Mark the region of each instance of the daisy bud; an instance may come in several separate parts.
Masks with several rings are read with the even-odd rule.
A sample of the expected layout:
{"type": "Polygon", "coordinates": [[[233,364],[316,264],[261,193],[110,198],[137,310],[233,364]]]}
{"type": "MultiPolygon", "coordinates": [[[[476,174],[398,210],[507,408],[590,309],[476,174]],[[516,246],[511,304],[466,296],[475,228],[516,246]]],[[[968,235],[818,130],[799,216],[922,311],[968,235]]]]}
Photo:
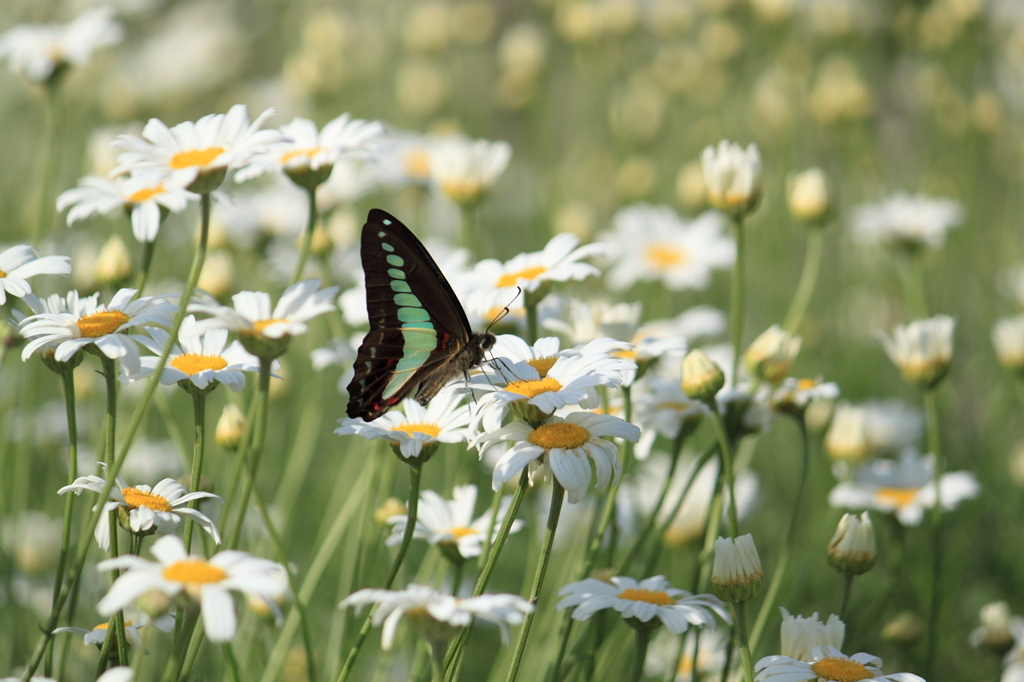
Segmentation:
{"type": "Polygon", "coordinates": [[[227,250],[211,251],[206,257],[203,268],[197,283],[197,287],[217,299],[224,299],[234,288],[234,259],[227,250]]]}
{"type": "Polygon", "coordinates": [[[1014,637],[1011,630],[1011,621],[1020,619],[1014,619],[1006,601],[999,601],[987,604],[981,608],[979,615],[980,626],[971,632],[969,640],[972,646],[988,650],[1000,656],[1006,654],[1014,645],[1014,637]]]}
{"type": "Polygon", "coordinates": [[[224,450],[235,451],[238,447],[247,427],[247,419],[240,409],[236,405],[229,403],[224,408],[215,428],[215,440],[224,450]]]}
{"type": "Polygon", "coordinates": [[[913,643],[920,635],[923,628],[923,621],[919,616],[910,611],[902,611],[881,629],[881,636],[885,639],[905,644],[913,643]]]}
{"type": "Polygon", "coordinates": [[[716,540],[714,562],[711,583],[716,596],[729,603],[742,603],[758,595],[762,584],[763,576],[760,559],[751,534],[747,534],[734,539],[721,537],[716,540]]]}
{"type": "Polygon", "coordinates": [[[799,351],[801,344],[801,337],[792,335],[776,324],[771,326],[756,339],[747,350],[744,356],[744,361],[749,371],[760,379],[774,383],[780,383],[788,374],[792,363],[799,351]]]}
{"type": "Polygon", "coordinates": [[[704,149],[701,159],[708,202],[711,207],[718,209],[736,218],[741,218],[755,209],[762,195],[761,160],[757,146],[752,143],[745,148],[723,139],[716,147],[709,146],[704,149]]]}
{"type": "Polygon", "coordinates": [[[992,330],[992,339],[999,363],[1007,370],[1024,379],[1024,315],[1001,319],[997,321],[992,330]]]}
{"type": "Polygon", "coordinates": [[[325,164],[315,169],[312,168],[308,165],[304,165],[292,167],[285,167],[284,172],[295,184],[309,191],[313,191],[327,180],[333,170],[333,164],[325,164]]]}
{"type": "Polygon", "coordinates": [[[863,408],[846,403],[841,403],[836,406],[831,423],[824,440],[824,445],[830,457],[834,460],[844,461],[853,464],[860,462],[871,454],[872,449],[868,439],[867,417],[863,408]]]}
{"type": "Polygon", "coordinates": [[[682,388],[685,394],[692,399],[708,402],[714,400],[715,396],[725,383],[725,377],[720,367],[701,350],[696,349],[689,352],[684,358],[682,364],[682,388]]]}
{"type": "Polygon", "coordinates": [[[850,575],[860,575],[870,570],[874,564],[877,552],[874,529],[867,511],[858,516],[850,514],[844,514],[838,525],[837,530],[828,545],[827,556],[830,564],[840,572],[850,575]]]}
{"type": "Polygon", "coordinates": [[[311,237],[310,251],[315,257],[322,258],[328,255],[333,248],[334,244],[329,233],[324,227],[322,223],[318,222],[315,227],[311,237]]]}
{"type": "Polygon", "coordinates": [[[389,528],[388,519],[401,515],[407,515],[408,511],[406,505],[400,500],[394,497],[387,499],[384,503],[374,511],[373,518],[375,522],[382,527],[389,528]]]}
{"type": "Polygon", "coordinates": [[[787,179],[787,202],[790,213],[794,219],[805,223],[810,226],[822,226],[829,209],[829,197],[826,176],[820,168],[813,167],[809,169],[791,174],[787,179]]]}
{"type": "Polygon", "coordinates": [[[831,614],[825,623],[820,622],[817,611],[808,617],[792,616],[787,609],[780,607],[782,614],[782,623],[780,627],[780,651],[781,655],[804,661],[813,661],[813,651],[815,647],[831,646],[841,650],[845,634],[845,625],[836,614],[831,614]]]}
{"type": "Polygon", "coordinates": [[[138,598],[136,604],[141,611],[146,614],[153,620],[169,612],[172,606],[172,599],[161,590],[155,589],[147,592],[138,598]]]}
{"type": "Polygon", "coordinates": [[[123,240],[119,236],[113,235],[102,248],[96,262],[94,274],[97,283],[115,288],[119,288],[128,282],[132,275],[132,266],[130,254],[123,240]]]}
{"type": "Polygon", "coordinates": [[[924,390],[934,388],[947,374],[952,359],[954,319],[947,315],[938,315],[933,317],[912,322],[908,325],[896,327],[891,337],[881,334],[880,339],[889,357],[899,369],[904,379],[924,390]]]}

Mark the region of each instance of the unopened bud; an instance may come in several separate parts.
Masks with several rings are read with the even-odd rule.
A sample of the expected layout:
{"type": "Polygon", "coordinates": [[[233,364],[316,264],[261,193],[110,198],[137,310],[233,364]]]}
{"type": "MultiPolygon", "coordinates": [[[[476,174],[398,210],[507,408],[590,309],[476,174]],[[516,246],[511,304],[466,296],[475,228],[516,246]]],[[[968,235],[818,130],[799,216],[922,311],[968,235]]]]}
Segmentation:
{"type": "Polygon", "coordinates": [[[870,570],[875,562],[877,551],[874,529],[867,511],[858,516],[851,514],[844,514],[827,548],[827,556],[830,564],[840,572],[850,575],[860,575],[870,570]]]}
{"type": "Polygon", "coordinates": [[[724,601],[731,603],[739,603],[747,601],[759,593],[763,580],[763,573],[759,556],[751,534],[747,534],[734,539],[721,537],[716,540],[715,553],[711,583],[715,594],[724,601]]]}
{"type": "Polygon", "coordinates": [[[246,417],[236,405],[229,403],[224,408],[215,429],[215,441],[224,449],[230,451],[236,451],[247,427],[246,417]]]}
{"type": "Polygon", "coordinates": [[[172,604],[171,598],[162,591],[155,589],[145,593],[137,599],[137,605],[140,610],[152,619],[155,619],[169,612],[171,608],[172,604]]]}
{"type": "Polygon", "coordinates": [[[820,168],[815,167],[792,174],[787,178],[787,202],[790,213],[793,218],[812,226],[819,226],[823,224],[829,209],[829,199],[827,181],[824,173],[820,168]]]}
{"type": "Polygon", "coordinates": [[[801,338],[793,335],[786,331],[776,324],[770,327],[754,340],[744,355],[744,362],[750,372],[761,379],[773,383],[779,383],[788,375],[792,362],[800,350],[801,338]]]}
{"type": "Polygon", "coordinates": [[[883,627],[880,635],[885,639],[905,644],[913,643],[920,635],[923,628],[923,621],[919,616],[909,611],[903,611],[883,627]]]}
{"type": "Polygon", "coordinates": [[[701,350],[696,349],[689,352],[682,361],[682,389],[687,396],[694,400],[711,401],[724,385],[725,381],[724,374],[719,366],[701,350]]]}
{"type": "Polygon", "coordinates": [[[334,245],[330,235],[319,221],[314,229],[311,238],[310,251],[312,255],[318,258],[322,258],[330,253],[334,245]]]}
{"type": "Polygon", "coordinates": [[[971,632],[969,640],[972,646],[985,649],[1001,656],[1007,653],[1014,645],[1014,638],[1013,629],[1019,627],[1020,618],[1013,618],[1009,606],[1004,600],[983,605],[979,614],[980,626],[971,632]]]}
{"type": "Polygon", "coordinates": [[[381,526],[388,526],[387,520],[395,516],[406,515],[408,512],[406,505],[399,499],[392,497],[386,500],[383,504],[375,510],[373,516],[375,523],[381,526]]]}

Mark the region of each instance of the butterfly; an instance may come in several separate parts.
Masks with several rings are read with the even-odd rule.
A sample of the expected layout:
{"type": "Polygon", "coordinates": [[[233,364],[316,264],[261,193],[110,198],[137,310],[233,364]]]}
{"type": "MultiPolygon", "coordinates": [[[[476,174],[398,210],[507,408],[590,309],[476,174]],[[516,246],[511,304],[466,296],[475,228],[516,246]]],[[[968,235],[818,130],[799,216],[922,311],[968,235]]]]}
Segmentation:
{"type": "Polygon", "coordinates": [[[423,406],[453,379],[482,363],[486,353],[495,343],[495,336],[489,332],[473,333],[463,308],[447,280],[419,239],[395,217],[380,209],[371,209],[361,232],[361,259],[365,275],[367,308],[370,329],[359,348],[354,368],[355,374],[347,389],[350,396],[346,411],[349,417],[373,421],[410,394],[423,406]]]}

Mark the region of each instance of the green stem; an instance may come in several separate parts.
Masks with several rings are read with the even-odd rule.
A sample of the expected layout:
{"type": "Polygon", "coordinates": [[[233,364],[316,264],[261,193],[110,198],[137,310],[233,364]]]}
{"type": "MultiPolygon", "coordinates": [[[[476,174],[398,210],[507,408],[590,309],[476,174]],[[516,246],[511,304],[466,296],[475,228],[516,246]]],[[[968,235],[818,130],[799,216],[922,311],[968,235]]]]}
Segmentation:
{"type": "Polygon", "coordinates": [[[539,337],[539,325],[538,302],[530,292],[525,293],[524,305],[527,316],[527,340],[531,345],[535,343],[539,337]]]}
{"type": "Polygon", "coordinates": [[[532,587],[530,593],[529,602],[536,607],[534,611],[526,615],[521,626],[513,654],[513,658],[505,682],[514,682],[517,676],[533,620],[536,614],[536,609],[551,553],[564,497],[564,489],[555,477],[553,483],[552,496],[545,534],[532,587]]]}
{"type": "Polygon", "coordinates": [[[225,669],[229,682],[240,682],[239,666],[233,652],[230,642],[225,642],[221,648],[223,653],[225,664],[225,669]]]}
{"type": "Polygon", "coordinates": [[[255,423],[253,427],[251,446],[249,451],[250,459],[248,476],[242,479],[242,493],[237,506],[235,522],[226,545],[228,549],[237,549],[240,540],[245,517],[253,487],[256,483],[267,431],[269,404],[269,387],[273,360],[269,358],[261,358],[258,388],[256,398],[257,402],[255,423]]]}
{"type": "MultiPolygon", "coordinates": [[[[408,549],[412,541],[417,521],[422,463],[415,459],[408,460],[410,474],[409,505],[405,530],[401,544],[381,589],[386,590],[390,589],[401,567],[408,549]]],[[[336,682],[343,682],[348,679],[354,667],[355,661],[365,641],[372,626],[373,616],[376,610],[376,605],[369,611],[341,670],[336,682]]]]}
{"type": "MultiPolygon", "coordinates": [[[[479,596],[485,591],[498,559],[512,527],[529,484],[529,477],[525,469],[520,475],[518,484],[493,545],[487,555],[486,563],[479,574],[471,596],[479,596]]],[[[445,668],[446,680],[454,680],[464,651],[465,644],[469,634],[470,627],[463,629],[449,648],[445,658],[445,668]]]]}
{"type": "Polygon", "coordinates": [[[463,561],[453,562],[452,570],[453,579],[451,592],[453,596],[458,597],[459,586],[461,585],[463,570],[465,562],[463,561]]]}
{"type": "MultiPolygon", "coordinates": [[[[114,465],[117,409],[117,392],[118,384],[116,375],[117,371],[115,361],[99,353],[103,370],[106,392],[106,407],[104,417],[104,460],[109,470],[114,465]]],[[[128,665],[128,651],[124,625],[123,612],[117,612],[112,619],[118,654],[118,665],[128,665]]],[[[117,527],[118,529],[118,511],[115,509],[108,512],[109,533],[110,537],[109,553],[111,558],[119,557],[117,527]]],[[[112,573],[112,581],[116,581],[121,571],[116,569],[112,573]]],[[[106,497],[101,497],[99,505],[102,507],[106,497]]]]}
{"type": "Polygon", "coordinates": [[[930,616],[928,620],[925,666],[925,679],[931,679],[937,653],[938,632],[941,626],[942,594],[942,565],[943,549],[941,479],[944,473],[944,463],[941,452],[938,409],[936,400],[935,389],[925,390],[923,397],[926,413],[928,448],[934,459],[934,481],[935,499],[931,514],[933,537],[933,554],[930,616]]]}
{"type": "Polygon", "coordinates": [[[751,653],[751,649],[748,641],[746,627],[746,602],[735,603],[733,610],[735,617],[735,623],[734,630],[741,655],[742,668],[744,672],[744,678],[745,682],[753,682],[753,663],[751,653]]]}
{"type": "Polygon", "coordinates": [[[490,515],[487,534],[484,539],[484,542],[481,553],[478,559],[478,569],[483,569],[489,555],[492,544],[492,540],[497,522],[497,517],[503,496],[503,491],[500,487],[498,490],[493,492],[492,500],[489,511],[490,515]]]}
{"type": "Polygon", "coordinates": [[[808,232],[804,263],[800,279],[791,304],[784,321],[784,329],[792,334],[796,333],[802,321],[814,290],[820,266],[823,249],[823,230],[819,228],[812,228],[808,232]]]}
{"type": "Polygon", "coordinates": [[[463,247],[470,251],[473,256],[477,256],[475,251],[476,243],[476,231],[477,203],[461,205],[461,243],[463,247]]]}
{"type": "Polygon", "coordinates": [[[650,640],[651,630],[639,628],[635,630],[636,636],[636,648],[631,677],[630,678],[632,682],[640,682],[644,674],[644,665],[647,651],[650,640]]]}
{"type": "MultiPolygon", "coordinates": [[[[98,499],[107,500],[115,483],[115,479],[123,464],[140,426],[150,401],[160,382],[160,376],[175,342],[205,258],[209,226],[210,200],[208,193],[201,196],[201,228],[200,239],[183,292],[180,306],[169,331],[168,337],[153,373],[147,383],[130,421],[115,462],[108,470],[105,485],[98,499]]],[[[28,682],[38,667],[52,638],[60,613],[84,567],[90,547],[90,542],[82,542],[76,555],[69,581],[65,582],[46,622],[42,628],[43,633],[22,676],[23,682],[28,682]]],[[[83,537],[91,537],[99,521],[103,505],[99,505],[92,512],[84,528],[83,537]]]]}
{"type": "Polygon", "coordinates": [[[736,386],[738,382],[738,369],[741,356],[744,318],[745,238],[744,226],[741,218],[736,218],[734,222],[734,232],[736,243],[736,261],[732,272],[730,314],[730,332],[734,355],[732,367],[732,385],[736,386]]]}
{"type": "MultiPolygon", "coordinates": [[[[68,485],[72,484],[77,478],[77,440],[78,436],[77,429],[76,404],[74,382],[74,372],[73,367],[69,364],[62,367],[61,377],[65,401],[69,440],[68,451],[68,485]]],[[[55,606],[61,590],[70,544],[71,530],[75,495],[70,493],[65,496],[65,505],[61,549],[57,565],[53,597],[51,608],[55,606]]]]}
{"type": "MultiPolygon", "coordinates": [[[[206,404],[206,392],[198,390],[192,393],[195,429],[192,464],[189,485],[189,494],[199,491],[204,456],[206,404]]],[[[187,518],[184,525],[183,537],[186,553],[190,553],[191,543],[194,526],[193,519],[187,518]]],[[[199,505],[199,499],[193,499],[188,506],[192,509],[197,509],[199,505]]]]}
{"type": "Polygon", "coordinates": [[[143,252],[135,286],[136,291],[135,298],[141,297],[147,283],[154,253],[155,252],[156,238],[152,241],[143,243],[143,252]]]}
{"type": "Polygon", "coordinates": [[[291,280],[289,286],[297,283],[300,279],[304,270],[309,254],[318,215],[316,203],[316,189],[315,188],[307,188],[308,202],[308,221],[305,233],[302,239],[302,244],[299,253],[299,257],[291,280]]]}
{"type": "Polygon", "coordinates": [[[767,590],[750,635],[751,648],[756,651],[758,643],[766,625],[770,613],[773,609],[788,563],[794,545],[796,525],[800,515],[802,497],[808,474],[810,458],[809,453],[809,445],[805,422],[802,415],[796,418],[801,437],[802,455],[801,474],[794,499],[786,541],[777,561],[768,590],[767,590]]]}
{"type": "Polygon", "coordinates": [[[914,253],[905,255],[899,266],[904,294],[905,301],[909,315],[913,319],[920,319],[928,317],[928,308],[923,281],[923,275],[920,265],[920,256],[914,253]]]}
{"type": "Polygon", "coordinates": [[[842,600],[839,615],[840,619],[845,623],[847,622],[847,612],[853,584],[854,574],[846,573],[844,576],[844,587],[842,600]]]}
{"type": "Polygon", "coordinates": [[[712,419],[722,457],[723,472],[729,492],[729,502],[728,515],[730,536],[734,538],[738,536],[738,515],[736,505],[736,498],[734,486],[732,447],[725,429],[724,422],[715,405],[712,401],[709,405],[711,409],[712,419]]]}

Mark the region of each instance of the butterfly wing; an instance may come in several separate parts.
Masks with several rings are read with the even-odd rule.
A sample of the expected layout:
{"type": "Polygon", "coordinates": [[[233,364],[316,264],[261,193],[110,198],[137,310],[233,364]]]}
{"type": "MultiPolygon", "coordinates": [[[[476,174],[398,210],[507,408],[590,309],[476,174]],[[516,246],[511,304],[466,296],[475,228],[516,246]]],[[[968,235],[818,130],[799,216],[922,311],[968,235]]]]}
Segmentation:
{"type": "Polygon", "coordinates": [[[348,387],[350,398],[347,408],[348,415],[372,421],[406,397],[424,380],[443,368],[470,340],[472,332],[463,309],[446,279],[424,246],[406,226],[385,211],[372,209],[363,228],[361,238],[361,257],[366,280],[366,296],[370,329],[359,349],[355,366],[355,375],[348,387]]]}

